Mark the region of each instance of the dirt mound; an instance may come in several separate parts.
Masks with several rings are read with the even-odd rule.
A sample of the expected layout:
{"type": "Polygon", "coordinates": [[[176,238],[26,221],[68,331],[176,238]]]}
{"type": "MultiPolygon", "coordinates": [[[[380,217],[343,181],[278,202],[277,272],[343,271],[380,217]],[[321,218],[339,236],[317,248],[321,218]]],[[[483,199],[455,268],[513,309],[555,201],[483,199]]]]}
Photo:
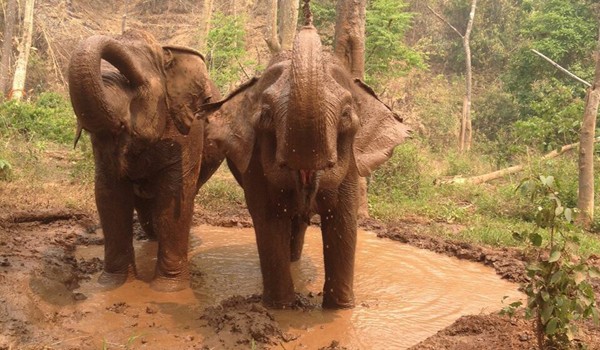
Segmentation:
{"type": "MultiPolygon", "coordinates": [[[[255,344],[266,345],[276,345],[294,340],[297,336],[284,332],[276,321],[272,313],[267,310],[261,303],[261,295],[254,295],[247,297],[236,295],[221,302],[219,305],[206,308],[202,314],[201,319],[206,320],[209,324],[221,338],[228,337],[230,342],[240,345],[247,345],[254,348],[255,344]]],[[[221,343],[225,346],[225,341],[221,343]]]]}

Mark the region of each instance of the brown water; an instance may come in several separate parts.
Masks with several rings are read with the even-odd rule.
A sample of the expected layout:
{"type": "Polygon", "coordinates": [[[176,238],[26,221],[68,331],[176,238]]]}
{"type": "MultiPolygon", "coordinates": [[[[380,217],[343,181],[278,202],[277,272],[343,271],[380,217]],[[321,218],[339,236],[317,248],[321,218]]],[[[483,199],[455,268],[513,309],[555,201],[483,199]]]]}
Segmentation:
{"type": "MultiPolygon", "coordinates": [[[[310,312],[289,310],[273,312],[283,330],[300,336],[297,340],[285,344],[286,349],[315,349],[329,344],[334,338],[348,348],[371,349],[403,349],[415,344],[449,325],[462,315],[493,311],[500,308],[502,297],[521,298],[516,285],[501,280],[492,269],[479,264],[463,261],[376,237],[375,233],[359,231],[355,279],[356,309],[340,311],[324,311],[318,308],[310,312]]],[[[201,342],[206,331],[198,326],[198,317],[203,308],[235,294],[246,295],[261,292],[260,272],[254,236],[252,229],[227,228],[200,226],[192,229],[191,251],[192,289],[168,294],[151,291],[147,283],[153,272],[156,247],[155,242],[138,242],[136,248],[139,279],[114,290],[104,290],[92,279],[77,290],[89,298],[73,305],[82,316],[71,325],[75,336],[94,336],[93,343],[124,344],[140,334],[152,348],[169,348],[175,339],[187,338],[192,343],[201,342]]],[[[308,228],[303,258],[293,266],[296,291],[305,294],[310,291],[317,294],[323,286],[323,268],[321,238],[318,228],[308,228]]],[[[102,256],[102,246],[81,247],[76,254],[87,259],[102,256]]]]}

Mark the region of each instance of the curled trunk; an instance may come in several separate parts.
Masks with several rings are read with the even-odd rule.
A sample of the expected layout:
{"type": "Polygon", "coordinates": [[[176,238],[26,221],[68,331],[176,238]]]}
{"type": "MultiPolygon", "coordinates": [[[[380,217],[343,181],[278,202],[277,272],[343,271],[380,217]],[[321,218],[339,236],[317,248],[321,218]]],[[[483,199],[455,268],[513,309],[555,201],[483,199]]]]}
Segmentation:
{"type": "Polygon", "coordinates": [[[110,131],[114,132],[124,125],[124,117],[127,113],[129,103],[124,103],[125,98],[118,100],[107,97],[105,84],[103,80],[101,65],[103,59],[115,66],[127,80],[131,88],[145,84],[145,79],[139,66],[123,45],[116,40],[105,36],[93,36],[81,42],[71,57],[69,72],[69,89],[72,103],[75,113],[78,117],[79,127],[92,132],[110,131]]]}

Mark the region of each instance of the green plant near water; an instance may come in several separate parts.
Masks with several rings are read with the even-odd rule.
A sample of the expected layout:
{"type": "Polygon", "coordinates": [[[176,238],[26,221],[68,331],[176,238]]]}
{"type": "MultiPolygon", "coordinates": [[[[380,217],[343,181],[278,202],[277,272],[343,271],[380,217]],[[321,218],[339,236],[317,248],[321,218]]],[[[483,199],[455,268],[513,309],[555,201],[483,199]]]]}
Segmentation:
{"type": "MultiPolygon", "coordinates": [[[[589,318],[599,323],[599,314],[595,300],[594,291],[588,279],[600,277],[599,269],[587,264],[585,259],[578,255],[579,237],[570,228],[574,215],[574,209],[563,206],[554,176],[540,176],[526,179],[517,188],[537,206],[535,218],[536,228],[530,232],[514,233],[514,238],[528,244],[527,251],[529,259],[526,270],[529,281],[523,285],[527,298],[525,313],[526,318],[534,318],[539,349],[568,349],[576,346],[574,340],[578,331],[577,322],[589,318]],[[545,242],[540,230],[548,230],[548,238],[545,242]]],[[[518,300],[502,310],[503,314],[513,315],[523,304],[518,300]]]]}

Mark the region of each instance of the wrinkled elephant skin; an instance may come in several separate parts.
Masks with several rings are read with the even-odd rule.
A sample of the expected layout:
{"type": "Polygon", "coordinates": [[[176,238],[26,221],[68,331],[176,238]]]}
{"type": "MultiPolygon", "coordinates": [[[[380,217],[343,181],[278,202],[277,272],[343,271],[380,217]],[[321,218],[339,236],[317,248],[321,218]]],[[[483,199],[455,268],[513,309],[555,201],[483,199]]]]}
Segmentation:
{"type": "Polygon", "coordinates": [[[349,308],[354,306],[353,281],[357,223],[357,182],[360,176],[368,176],[371,171],[390,157],[394,148],[408,136],[409,130],[395,114],[377,98],[371,89],[359,80],[355,80],[336,58],[323,52],[320,39],[314,27],[305,25],[297,34],[293,50],[274,57],[261,77],[250,80],[221,101],[202,106],[200,115],[208,115],[208,139],[213,140],[226,155],[230,167],[244,190],[248,208],[254,223],[263,280],[263,301],[269,306],[279,308],[290,306],[296,299],[289,265],[300,258],[305,232],[310,216],[316,213],[320,215],[325,263],[325,280],[323,292],[323,308],[349,308]]]}
{"type": "Polygon", "coordinates": [[[132,241],[133,210],[137,211],[140,223],[148,235],[158,239],[159,245],[155,276],[151,284],[156,290],[173,291],[189,286],[189,275],[187,259],[188,239],[193,211],[194,198],[201,184],[208,179],[225,158],[205,142],[205,121],[197,119],[195,113],[201,104],[219,100],[219,93],[209,80],[202,54],[186,48],[160,45],[148,33],[132,30],[119,37],[94,36],[82,41],[72,55],[69,70],[69,86],[71,99],[78,122],[78,138],[82,129],[90,133],[95,162],[95,196],[105,240],[104,270],[99,282],[116,286],[135,276],[135,262],[132,241]]]}

